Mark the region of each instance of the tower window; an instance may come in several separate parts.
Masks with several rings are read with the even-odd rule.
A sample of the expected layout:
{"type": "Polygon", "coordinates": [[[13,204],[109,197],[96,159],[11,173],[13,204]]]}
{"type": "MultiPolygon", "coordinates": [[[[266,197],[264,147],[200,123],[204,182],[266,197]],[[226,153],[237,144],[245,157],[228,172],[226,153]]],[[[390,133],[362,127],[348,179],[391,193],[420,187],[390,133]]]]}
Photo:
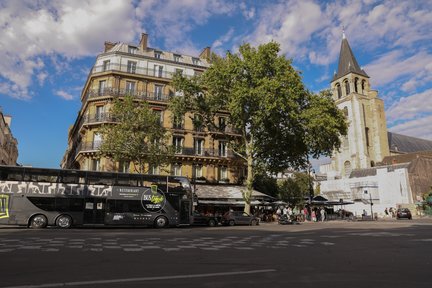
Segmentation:
{"type": "Polygon", "coordinates": [[[359,79],[357,78],[355,78],[354,84],[355,92],[358,93],[358,85],[359,79]]]}
{"type": "Polygon", "coordinates": [[[362,86],[361,85],[362,89],[362,93],[364,94],[365,90],[365,85],[366,83],[364,79],[361,84],[362,86]]]}
{"type": "Polygon", "coordinates": [[[344,82],[346,95],[349,95],[350,93],[350,89],[348,80],[347,80],[344,82]]]}
{"type": "Polygon", "coordinates": [[[336,86],[337,92],[337,96],[339,100],[342,96],[342,93],[340,84],[337,84],[336,86]]]}

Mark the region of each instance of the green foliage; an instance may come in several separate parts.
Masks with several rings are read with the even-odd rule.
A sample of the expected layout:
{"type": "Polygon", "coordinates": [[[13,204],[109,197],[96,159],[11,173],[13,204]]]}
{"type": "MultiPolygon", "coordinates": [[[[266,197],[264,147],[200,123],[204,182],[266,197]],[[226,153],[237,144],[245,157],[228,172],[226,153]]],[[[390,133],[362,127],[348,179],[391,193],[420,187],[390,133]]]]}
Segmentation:
{"type": "Polygon", "coordinates": [[[313,180],[313,179],[310,175],[306,174],[308,173],[296,172],[292,178],[288,178],[280,182],[279,183],[279,198],[289,203],[294,206],[300,205],[304,205],[304,198],[309,196],[310,190],[310,186],[313,180]]]}
{"type": "MultiPolygon", "coordinates": [[[[186,111],[192,111],[195,115],[200,115],[203,123],[207,128],[211,129],[218,125],[214,121],[217,112],[224,111],[228,112],[227,124],[239,131],[240,137],[230,139],[230,148],[248,164],[248,175],[246,182],[248,189],[244,197],[247,204],[250,197],[256,167],[271,172],[279,172],[291,167],[306,167],[308,154],[317,158],[320,154],[328,155],[340,145],[339,134],[346,134],[346,125],[344,116],[337,108],[327,93],[313,94],[304,87],[300,73],[293,68],[290,60],[278,55],[280,51],[279,44],[271,42],[255,48],[248,44],[241,45],[237,54],[228,53],[224,58],[212,55],[212,66],[199,77],[187,79],[179,75],[175,75],[173,83],[177,91],[182,91],[184,97],[176,97],[171,101],[170,108],[177,116],[184,115],[186,111]]],[[[244,210],[249,211],[248,204],[244,210]]]]}
{"type": "Polygon", "coordinates": [[[278,192],[279,187],[276,179],[265,174],[256,174],[254,178],[253,187],[254,189],[258,191],[274,197],[276,198],[280,195],[278,195],[279,190],[278,192]]]}
{"type": "Polygon", "coordinates": [[[173,155],[173,150],[172,146],[168,145],[168,136],[166,131],[160,123],[159,115],[149,108],[148,103],[143,101],[136,102],[131,96],[127,96],[123,99],[115,99],[110,111],[116,123],[102,126],[100,132],[103,140],[102,144],[99,148],[100,155],[110,158],[116,161],[125,161],[134,163],[135,171],[141,173],[146,173],[145,164],[157,166],[168,164],[170,159],[173,155]]]}

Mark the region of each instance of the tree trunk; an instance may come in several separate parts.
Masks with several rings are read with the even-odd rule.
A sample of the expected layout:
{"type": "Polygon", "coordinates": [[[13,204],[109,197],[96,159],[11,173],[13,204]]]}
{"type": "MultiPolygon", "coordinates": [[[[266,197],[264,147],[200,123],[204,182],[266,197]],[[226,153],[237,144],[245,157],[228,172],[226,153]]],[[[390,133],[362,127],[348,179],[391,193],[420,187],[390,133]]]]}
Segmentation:
{"type": "Polygon", "coordinates": [[[243,192],[243,196],[245,203],[244,213],[245,212],[249,214],[250,214],[250,205],[253,188],[253,182],[254,178],[253,169],[253,159],[250,147],[249,148],[250,144],[248,144],[246,149],[247,163],[247,173],[248,171],[246,182],[246,191],[243,192]]]}

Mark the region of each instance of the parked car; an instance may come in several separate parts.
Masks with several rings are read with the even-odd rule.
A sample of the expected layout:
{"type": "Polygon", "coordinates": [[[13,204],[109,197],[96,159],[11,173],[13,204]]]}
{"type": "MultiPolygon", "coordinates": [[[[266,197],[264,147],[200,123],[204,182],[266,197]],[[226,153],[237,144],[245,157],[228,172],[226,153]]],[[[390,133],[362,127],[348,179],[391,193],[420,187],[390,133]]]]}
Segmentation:
{"type": "Polygon", "coordinates": [[[399,208],[398,210],[397,208],[396,217],[398,219],[405,219],[403,218],[411,220],[412,219],[412,215],[409,209],[405,208],[399,208]]]}
{"type": "Polygon", "coordinates": [[[239,211],[229,211],[224,214],[222,218],[222,224],[231,226],[238,225],[259,225],[259,218],[256,217],[245,212],[239,211]]]}
{"type": "Polygon", "coordinates": [[[215,216],[203,215],[196,211],[194,211],[193,216],[193,225],[200,225],[213,227],[218,225],[219,221],[218,220],[215,216]]]}

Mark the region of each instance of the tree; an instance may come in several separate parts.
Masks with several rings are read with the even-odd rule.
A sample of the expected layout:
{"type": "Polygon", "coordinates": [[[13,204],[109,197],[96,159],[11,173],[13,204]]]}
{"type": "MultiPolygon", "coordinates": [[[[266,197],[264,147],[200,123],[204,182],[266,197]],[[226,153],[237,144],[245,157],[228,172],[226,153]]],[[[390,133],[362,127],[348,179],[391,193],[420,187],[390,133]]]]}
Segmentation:
{"type": "Polygon", "coordinates": [[[307,173],[301,172],[296,172],[293,176],[284,180],[279,183],[279,198],[289,203],[294,206],[300,205],[304,204],[305,197],[309,197],[309,190],[310,184],[313,180],[312,176],[308,175],[307,173]]]}
{"type": "Polygon", "coordinates": [[[216,113],[223,111],[228,112],[227,124],[239,131],[239,136],[230,139],[230,147],[234,153],[243,159],[247,166],[246,190],[243,194],[246,203],[245,211],[250,212],[250,200],[255,172],[258,168],[270,172],[282,171],[290,167],[304,167],[307,162],[307,155],[317,156],[323,154],[329,155],[335,147],[340,147],[339,135],[346,133],[346,125],[344,117],[330,98],[323,93],[316,95],[310,92],[304,87],[300,74],[291,66],[291,61],[279,55],[279,44],[271,42],[255,48],[248,44],[241,45],[237,54],[228,52],[224,58],[212,55],[212,64],[201,76],[190,79],[178,75],[174,76],[173,84],[176,90],[182,92],[183,97],[173,97],[169,108],[178,116],[184,115],[187,110],[200,116],[204,125],[211,129],[218,128],[215,119],[216,113]]]}
{"type": "Polygon", "coordinates": [[[134,101],[133,96],[127,96],[122,99],[115,99],[110,111],[115,123],[105,125],[101,127],[100,132],[103,140],[99,150],[100,155],[110,158],[116,161],[121,161],[132,162],[136,172],[141,173],[146,173],[146,164],[150,167],[151,165],[158,166],[168,164],[173,154],[172,146],[168,144],[168,136],[166,131],[160,123],[160,115],[154,112],[145,101],[134,101]]]}
{"type": "Polygon", "coordinates": [[[269,195],[273,197],[278,197],[278,184],[276,179],[272,177],[262,173],[256,173],[254,178],[253,187],[256,190],[265,194],[269,195]]]}

